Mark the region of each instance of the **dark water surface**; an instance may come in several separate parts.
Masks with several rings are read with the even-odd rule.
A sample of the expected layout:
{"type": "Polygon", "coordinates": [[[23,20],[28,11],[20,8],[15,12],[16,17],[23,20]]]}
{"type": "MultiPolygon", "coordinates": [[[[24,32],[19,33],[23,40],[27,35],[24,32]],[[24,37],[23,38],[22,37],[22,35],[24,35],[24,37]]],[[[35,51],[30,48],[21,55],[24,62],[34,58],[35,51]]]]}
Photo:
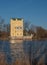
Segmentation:
{"type": "MultiPolygon", "coordinates": [[[[43,41],[23,41],[23,40],[16,40],[15,43],[12,43],[8,41],[0,41],[0,63],[4,63],[4,64],[2,64],[2,65],[47,65],[47,40],[43,40],[43,41]]],[[[1,65],[1,64],[0,65],[1,65]]]]}

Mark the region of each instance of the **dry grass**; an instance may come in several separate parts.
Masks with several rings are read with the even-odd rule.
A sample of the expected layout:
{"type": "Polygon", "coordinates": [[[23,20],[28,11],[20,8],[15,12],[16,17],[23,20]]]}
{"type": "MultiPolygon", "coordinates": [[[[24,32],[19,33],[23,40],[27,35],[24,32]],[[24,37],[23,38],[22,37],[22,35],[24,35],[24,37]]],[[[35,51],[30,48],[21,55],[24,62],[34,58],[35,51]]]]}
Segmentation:
{"type": "MultiPolygon", "coordinates": [[[[26,58],[24,59],[17,59],[10,65],[33,65],[35,64],[30,64],[29,57],[28,59],[26,58]]],[[[9,65],[6,61],[5,56],[6,55],[2,52],[0,52],[0,65],[9,65]]],[[[42,59],[36,64],[34,65],[47,65],[43,63],[43,59],[42,59]]]]}

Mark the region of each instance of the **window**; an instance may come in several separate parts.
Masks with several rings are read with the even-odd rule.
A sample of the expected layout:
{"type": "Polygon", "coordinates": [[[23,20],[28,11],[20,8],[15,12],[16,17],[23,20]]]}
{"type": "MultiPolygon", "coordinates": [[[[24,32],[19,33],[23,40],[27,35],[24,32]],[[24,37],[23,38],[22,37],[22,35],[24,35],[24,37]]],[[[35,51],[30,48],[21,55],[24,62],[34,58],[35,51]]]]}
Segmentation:
{"type": "Polygon", "coordinates": [[[22,27],[19,28],[22,29],[22,27]]]}
{"type": "Polygon", "coordinates": [[[19,29],[19,27],[14,27],[17,29],[19,29]]]}
{"type": "Polygon", "coordinates": [[[16,28],[19,29],[19,27],[16,28]]]}
{"type": "Polygon", "coordinates": [[[15,29],[22,29],[22,27],[15,27],[15,29]]]}

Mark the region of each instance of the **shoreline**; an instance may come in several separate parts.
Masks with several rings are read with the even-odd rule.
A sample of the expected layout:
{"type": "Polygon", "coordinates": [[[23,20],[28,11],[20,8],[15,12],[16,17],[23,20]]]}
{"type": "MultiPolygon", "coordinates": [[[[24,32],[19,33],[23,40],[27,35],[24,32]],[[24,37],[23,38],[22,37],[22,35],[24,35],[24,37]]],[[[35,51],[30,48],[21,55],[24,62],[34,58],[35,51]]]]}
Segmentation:
{"type": "Polygon", "coordinates": [[[25,40],[36,41],[47,40],[47,38],[36,39],[26,38],[18,38],[14,39],[8,38],[4,37],[6,38],[0,38],[0,40],[4,41],[9,40],[7,41],[12,40],[25,40]]]}

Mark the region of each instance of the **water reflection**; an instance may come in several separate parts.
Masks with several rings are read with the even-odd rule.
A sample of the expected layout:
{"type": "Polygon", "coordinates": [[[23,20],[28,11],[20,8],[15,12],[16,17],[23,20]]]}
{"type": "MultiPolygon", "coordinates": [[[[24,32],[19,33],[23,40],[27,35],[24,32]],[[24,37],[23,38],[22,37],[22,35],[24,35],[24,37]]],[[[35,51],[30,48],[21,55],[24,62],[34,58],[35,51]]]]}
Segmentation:
{"type": "Polygon", "coordinates": [[[10,45],[8,41],[0,41],[1,42],[1,45],[0,46],[1,46],[1,51],[0,51],[0,58],[1,56],[4,56],[1,58],[2,59],[2,61],[0,61],[1,65],[6,65],[7,64],[10,65],[12,63],[12,58],[11,58],[11,49],[10,49],[10,45]],[[3,61],[3,58],[4,58],[4,61],[3,61]],[[2,62],[2,63],[1,62],[2,62]]]}
{"type": "Polygon", "coordinates": [[[17,65],[21,64],[20,65],[22,64],[22,60],[23,58],[21,57],[24,57],[23,46],[22,42],[23,44],[23,40],[11,40],[11,43],[14,43],[12,44],[10,44],[11,52],[12,60],[13,64],[17,64],[15,65],[19,64],[17,65]]]}
{"type": "Polygon", "coordinates": [[[2,62],[5,64],[0,64],[0,65],[46,65],[47,63],[47,41],[30,41],[16,40],[13,40],[9,41],[0,41],[0,63],[2,62]]]}
{"type": "Polygon", "coordinates": [[[9,40],[10,43],[23,43],[23,40],[9,40]]]}

